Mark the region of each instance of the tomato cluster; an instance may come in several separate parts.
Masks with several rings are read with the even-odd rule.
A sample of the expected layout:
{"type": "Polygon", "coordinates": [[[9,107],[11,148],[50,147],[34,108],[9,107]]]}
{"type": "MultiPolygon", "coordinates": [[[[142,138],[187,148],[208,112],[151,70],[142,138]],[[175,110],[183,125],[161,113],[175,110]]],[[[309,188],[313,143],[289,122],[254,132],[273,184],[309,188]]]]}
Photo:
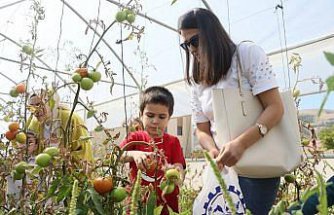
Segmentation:
{"type": "Polygon", "coordinates": [[[124,200],[128,195],[128,194],[127,190],[123,187],[113,187],[113,179],[110,177],[98,177],[94,179],[93,184],[95,191],[101,195],[106,195],[104,194],[110,193],[110,196],[114,202],[120,202],[124,200]]]}
{"type": "Polygon", "coordinates": [[[135,20],[136,17],[134,12],[133,11],[128,9],[123,9],[125,10],[120,10],[122,11],[117,12],[115,17],[116,21],[121,22],[125,21],[125,20],[130,24],[132,24],[135,20]]]}
{"type": "Polygon", "coordinates": [[[93,87],[95,82],[97,82],[101,80],[101,73],[94,70],[90,72],[88,72],[88,69],[84,67],[82,68],[77,68],[73,74],[72,75],[72,80],[76,83],[80,83],[81,88],[85,90],[89,90],[93,87]]]}
{"type": "Polygon", "coordinates": [[[14,140],[22,144],[26,142],[26,138],[27,138],[25,133],[21,131],[19,131],[19,123],[17,122],[13,122],[9,124],[8,129],[9,129],[5,134],[6,138],[10,141],[14,140]]]}
{"type": "Polygon", "coordinates": [[[161,191],[162,189],[163,194],[168,194],[172,193],[175,189],[176,185],[180,178],[180,173],[177,169],[171,168],[173,169],[168,169],[165,173],[165,179],[161,181],[160,186],[161,191]]]}
{"type": "Polygon", "coordinates": [[[18,97],[20,93],[21,94],[22,94],[26,92],[26,87],[24,83],[20,83],[18,84],[14,87],[11,89],[9,93],[11,97],[18,97]]]}

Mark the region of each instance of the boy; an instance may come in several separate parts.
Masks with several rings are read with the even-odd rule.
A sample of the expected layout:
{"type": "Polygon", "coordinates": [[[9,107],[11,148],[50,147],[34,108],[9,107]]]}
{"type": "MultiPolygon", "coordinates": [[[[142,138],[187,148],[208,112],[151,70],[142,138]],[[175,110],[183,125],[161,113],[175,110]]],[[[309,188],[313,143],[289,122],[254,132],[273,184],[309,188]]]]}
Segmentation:
{"type": "MultiPolygon", "coordinates": [[[[185,166],[185,161],[178,138],[169,134],[165,133],[168,122],[173,112],[174,100],[172,95],[165,87],[154,86],[146,89],[142,94],[140,106],[140,114],[144,128],[144,130],[130,133],[124,141],[119,146],[127,152],[123,152],[122,160],[125,162],[130,162],[130,180],[135,181],[138,169],[142,170],[142,180],[141,184],[145,186],[151,184],[157,187],[158,198],[157,205],[163,205],[164,201],[174,212],[178,212],[178,199],[179,189],[177,186],[173,192],[169,194],[161,195],[162,190],[158,187],[164,175],[164,172],[159,164],[156,171],[149,170],[148,165],[148,160],[153,160],[159,163],[161,159],[156,159],[156,151],[153,150],[156,148],[164,154],[168,165],[171,165],[181,172],[181,177],[183,178],[185,166]]],[[[169,214],[167,206],[165,204],[161,214],[169,214]]]]}

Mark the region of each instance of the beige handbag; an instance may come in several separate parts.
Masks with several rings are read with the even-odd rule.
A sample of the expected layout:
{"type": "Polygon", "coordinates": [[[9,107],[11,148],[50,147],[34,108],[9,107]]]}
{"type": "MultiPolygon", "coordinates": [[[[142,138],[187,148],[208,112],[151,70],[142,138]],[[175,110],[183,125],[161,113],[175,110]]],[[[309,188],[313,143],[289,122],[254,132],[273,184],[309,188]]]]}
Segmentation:
{"type": "MultiPolygon", "coordinates": [[[[246,150],[239,161],[235,164],[234,168],[239,175],[252,178],[269,178],[281,176],[295,169],[301,163],[302,152],[300,140],[300,133],[295,103],[293,99],[291,91],[281,92],[281,97],[284,104],[284,114],[280,122],[273,128],[261,139],[246,150]]],[[[217,138],[221,145],[230,141],[237,137],[250,127],[255,125],[257,119],[263,111],[263,107],[257,97],[252,95],[251,91],[242,89],[241,80],[242,65],[240,61],[240,57],[237,49],[238,70],[238,83],[239,89],[213,89],[213,110],[217,134],[217,138]]]]}

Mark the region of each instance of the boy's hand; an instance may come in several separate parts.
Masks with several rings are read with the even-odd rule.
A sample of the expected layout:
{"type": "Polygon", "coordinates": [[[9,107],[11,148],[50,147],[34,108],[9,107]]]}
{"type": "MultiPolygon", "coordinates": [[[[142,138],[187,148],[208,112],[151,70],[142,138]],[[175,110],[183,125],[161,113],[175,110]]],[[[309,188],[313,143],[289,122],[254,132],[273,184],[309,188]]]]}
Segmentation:
{"type": "Polygon", "coordinates": [[[146,171],[146,162],[147,158],[152,158],[154,155],[154,153],[152,152],[133,151],[129,151],[128,155],[130,155],[132,156],[134,161],[136,164],[137,168],[143,171],[146,171]]]}

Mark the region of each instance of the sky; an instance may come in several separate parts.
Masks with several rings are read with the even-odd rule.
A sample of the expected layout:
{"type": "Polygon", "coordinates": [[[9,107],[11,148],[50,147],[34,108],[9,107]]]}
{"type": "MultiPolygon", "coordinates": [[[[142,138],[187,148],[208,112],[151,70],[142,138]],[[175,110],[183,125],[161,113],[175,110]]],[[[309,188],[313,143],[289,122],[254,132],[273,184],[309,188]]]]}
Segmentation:
{"type": "MultiPolygon", "coordinates": [[[[313,1],[309,0],[288,0],[284,1],[272,0],[235,1],[207,0],[212,11],[218,16],[226,30],[230,33],[232,39],[237,43],[244,40],[251,40],[260,45],[268,53],[287,47],[293,46],[326,36],[333,35],[333,28],[332,21],[334,17],[332,10],[334,2],[330,0],[313,1]]],[[[113,3],[119,1],[97,0],[67,0],[65,5],[59,0],[48,1],[42,0],[41,4],[45,10],[45,19],[39,22],[36,47],[43,50],[41,58],[50,68],[71,73],[81,62],[74,57],[79,53],[88,54],[92,44],[95,45],[98,38],[91,30],[87,30],[87,25],[76,13],[83,17],[87,22],[98,19],[108,26],[114,21],[115,14],[121,9],[113,3]],[[59,57],[56,50],[57,43],[60,48],[59,57]]],[[[134,39],[123,43],[124,64],[132,71],[137,82],[141,84],[141,77],[146,77],[147,82],[146,86],[166,84],[183,78],[184,57],[182,51],[179,47],[180,39],[178,33],[141,17],[137,16],[134,26],[146,28],[139,42],[134,39]],[[143,51],[141,55],[133,53],[139,49],[143,51]]],[[[0,33],[6,37],[0,36],[0,57],[20,61],[20,47],[9,40],[13,40],[20,44],[32,41],[30,32],[33,20],[32,0],[27,0],[11,6],[5,6],[17,0],[0,0],[0,33]]],[[[302,65],[300,72],[300,79],[319,79],[323,80],[334,74],[334,70],[324,58],[323,51],[334,51],[334,42],[333,37],[324,42],[296,49],[290,52],[276,55],[270,57],[281,87],[286,89],[289,76],[292,84],[296,78],[291,70],[289,75],[285,59],[294,52],[298,52],[302,58],[302,65]]],[[[172,6],[170,0],[137,0],[142,6],[140,12],[161,22],[173,28],[177,28],[177,20],[180,15],[195,7],[205,7],[201,0],[179,0],[172,6]]],[[[116,23],[104,36],[105,42],[100,43],[97,50],[106,61],[110,61],[110,67],[115,74],[114,78],[116,83],[125,83],[132,86],[137,86],[130,76],[129,76],[108,46],[119,56],[122,56],[122,46],[115,43],[118,39],[126,37],[130,32],[128,28],[116,23]]],[[[107,101],[114,100],[126,94],[138,92],[135,87],[123,87],[115,84],[111,95],[109,83],[99,83],[90,91],[86,92],[82,91],[80,95],[83,101],[88,100],[97,104],[107,101]]],[[[16,82],[24,81],[27,76],[27,70],[20,72],[19,65],[0,59],[0,72],[9,77],[16,82]]],[[[324,94],[314,96],[301,97],[301,109],[318,108],[324,94]]],[[[11,100],[6,94],[14,84],[7,79],[0,75],[0,95],[3,100],[11,100]]],[[[308,81],[297,84],[303,94],[318,91],[319,86],[308,81]]],[[[49,83],[54,80],[61,82],[52,72],[37,69],[36,73],[46,77],[49,83]]],[[[74,95],[67,88],[58,91],[63,101],[72,101],[74,95]]],[[[29,89],[41,87],[41,80],[31,80],[29,89]]],[[[94,53],[88,65],[95,66],[99,61],[98,56],[94,53]]],[[[334,109],[334,96],[331,95],[325,108],[334,109]]],[[[64,79],[70,82],[70,75],[60,75],[64,79]]],[[[97,26],[96,30],[101,34],[103,28],[97,26]]],[[[36,65],[46,67],[41,62],[36,61],[36,65]]],[[[103,80],[109,79],[103,74],[103,80]]],[[[124,5],[127,1],[120,1],[124,5]]]]}

